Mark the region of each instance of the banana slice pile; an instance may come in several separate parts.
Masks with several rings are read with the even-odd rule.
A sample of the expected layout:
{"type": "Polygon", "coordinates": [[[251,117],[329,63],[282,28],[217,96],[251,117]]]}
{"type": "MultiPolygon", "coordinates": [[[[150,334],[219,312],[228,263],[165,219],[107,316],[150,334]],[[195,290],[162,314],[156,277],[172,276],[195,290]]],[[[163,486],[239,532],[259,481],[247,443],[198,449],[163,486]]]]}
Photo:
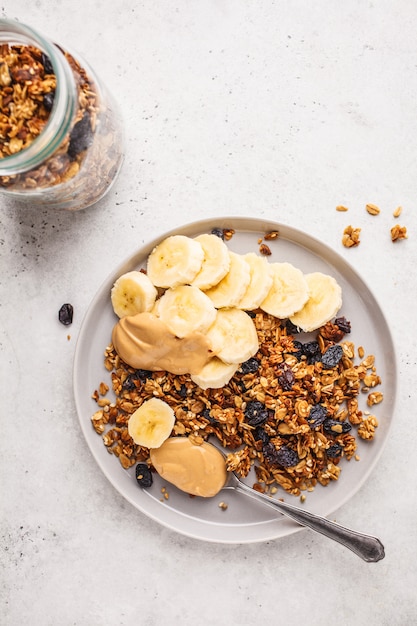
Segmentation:
{"type": "Polygon", "coordinates": [[[156,316],[180,340],[196,333],[204,334],[210,345],[213,355],[197,374],[190,375],[194,382],[204,389],[221,387],[228,383],[242,362],[255,355],[259,348],[257,332],[248,311],[260,309],[278,318],[288,319],[305,332],[313,331],[332,319],[342,306],[342,289],[333,277],[319,272],[305,274],[288,262],[272,262],[254,253],[240,254],[230,251],[222,239],[215,234],[204,234],[194,238],[178,235],[168,237],[155,247],[148,258],[146,273],[137,271],[126,273],[116,281],[110,294],[114,311],[119,318],[146,313],[156,316]]]}

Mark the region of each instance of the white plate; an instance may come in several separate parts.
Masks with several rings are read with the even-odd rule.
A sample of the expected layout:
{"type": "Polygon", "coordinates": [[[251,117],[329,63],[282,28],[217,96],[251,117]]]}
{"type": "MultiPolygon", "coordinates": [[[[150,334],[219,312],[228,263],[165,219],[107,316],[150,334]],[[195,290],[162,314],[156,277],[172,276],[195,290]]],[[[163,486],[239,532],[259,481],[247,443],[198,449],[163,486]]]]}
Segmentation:
{"type": "MultiPolygon", "coordinates": [[[[259,252],[258,239],[271,230],[280,230],[279,238],[268,243],[272,251],[269,261],[288,261],[305,272],[320,271],[333,275],[343,288],[343,306],[338,315],[343,315],[351,322],[352,331],[348,338],[357,346],[364,345],[367,354],[375,354],[378,373],[382,379],[383,403],[372,408],[380,423],[373,442],[358,441],[358,453],[360,461],[341,459],[342,470],[339,480],[324,487],[319,485],[307,498],[303,506],[316,513],[327,516],[349,500],[360,488],[374,469],[388,436],[393,417],[396,389],[396,367],[394,347],[389,328],[380,307],[371,291],[353,268],[334,251],[316,239],[285,225],[258,219],[230,217],[200,221],[165,233],[139,250],[116,269],[101,287],[93,300],[83,321],[76,347],[74,366],[74,393],[81,428],[92,453],[102,471],[116,489],[135,507],[159,523],[187,536],[220,543],[244,543],[264,541],[289,535],[302,528],[295,523],[241,494],[228,491],[212,499],[192,498],[169,485],[169,500],[161,502],[161,480],[157,476],[151,489],[143,490],[137,486],[133,469],[125,471],[116,458],[108,453],[100,437],[92,428],[90,417],[98,408],[90,396],[102,380],[109,381],[109,374],[103,366],[103,351],[110,341],[112,327],[116,321],[109,297],[112,284],[123,273],[144,266],[148,255],[156,244],[168,235],[177,234],[196,236],[215,227],[233,228],[236,232],[228,244],[229,248],[237,253],[259,252]],[[227,501],[228,507],[225,512],[218,505],[221,500],[227,501]]],[[[280,491],[279,496],[299,505],[299,499],[280,491]]],[[[364,410],[366,396],[359,397],[364,410]]]]}

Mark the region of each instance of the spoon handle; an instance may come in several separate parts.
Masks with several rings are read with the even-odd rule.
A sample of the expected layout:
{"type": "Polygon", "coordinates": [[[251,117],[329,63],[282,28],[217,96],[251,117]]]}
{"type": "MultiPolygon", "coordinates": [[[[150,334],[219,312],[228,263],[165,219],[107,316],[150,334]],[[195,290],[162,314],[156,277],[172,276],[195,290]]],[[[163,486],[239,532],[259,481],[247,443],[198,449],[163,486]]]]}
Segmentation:
{"type": "Polygon", "coordinates": [[[274,499],[269,496],[256,491],[239,480],[235,487],[239,491],[256,499],[261,500],[270,506],[280,511],[285,515],[291,518],[301,525],[306,526],[315,531],[329,538],[338,542],[354,552],[365,561],[370,562],[376,562],[384,558],[385,554],[383,545],[378,538],[349,529],[326,518],[319,516],[288,503],[274,499]]]}

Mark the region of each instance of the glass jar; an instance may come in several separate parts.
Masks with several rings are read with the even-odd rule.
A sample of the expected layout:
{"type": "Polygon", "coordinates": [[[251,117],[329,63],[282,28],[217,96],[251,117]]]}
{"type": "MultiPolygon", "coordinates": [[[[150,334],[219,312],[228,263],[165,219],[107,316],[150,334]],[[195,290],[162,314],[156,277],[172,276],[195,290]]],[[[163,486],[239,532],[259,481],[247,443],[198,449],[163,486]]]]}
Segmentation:
{"type": "Polygon", "coordinates": [[[84,209],[96,202],[105,195],[118,175],[123,159],[123,133],[120,115],[111,95],[86,63],[29,27],[13,20],[0,19],[0,193],[27,204],[74,210],[84,209]]]}

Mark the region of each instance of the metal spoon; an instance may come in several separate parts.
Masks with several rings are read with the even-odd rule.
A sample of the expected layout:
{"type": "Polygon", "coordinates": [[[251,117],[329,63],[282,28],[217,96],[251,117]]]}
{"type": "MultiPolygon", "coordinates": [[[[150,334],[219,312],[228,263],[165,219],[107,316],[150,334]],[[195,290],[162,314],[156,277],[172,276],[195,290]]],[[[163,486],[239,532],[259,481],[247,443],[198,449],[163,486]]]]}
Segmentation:
{"type": "Polygon", "coordinates": [[[384,558],[385,555],[384,546],[378,538],[349,529],[330,520],[310,512],[288,503],[275,499],[270,496],[258,492],[244,483],[232,472],[228,472],[228,479],[223,489],[233,489],[255,499],[259,500],[270,507],[275,508],[301,525],[306,526],[314,531],[326,536],[331,539],[338,542],[354,552],[365,561],[370,562],[376,562],[384,558]]]}

